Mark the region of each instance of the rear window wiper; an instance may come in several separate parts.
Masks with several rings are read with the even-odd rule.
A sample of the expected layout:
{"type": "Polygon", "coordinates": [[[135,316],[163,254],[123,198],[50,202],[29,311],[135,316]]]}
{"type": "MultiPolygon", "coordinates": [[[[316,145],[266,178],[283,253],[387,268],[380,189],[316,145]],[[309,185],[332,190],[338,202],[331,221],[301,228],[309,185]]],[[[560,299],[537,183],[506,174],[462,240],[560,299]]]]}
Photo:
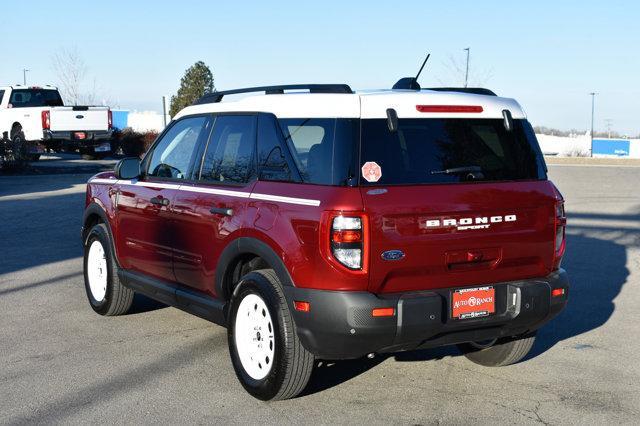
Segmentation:
{"type": "Polygon", "coordinates": [[[442,170],[433,170],[429,173],[433,175],[440,174],[451,174],[474,173],[482,173],[482,168],[478,166],[466,166],[464,167],[449,168],[442,170]]]}

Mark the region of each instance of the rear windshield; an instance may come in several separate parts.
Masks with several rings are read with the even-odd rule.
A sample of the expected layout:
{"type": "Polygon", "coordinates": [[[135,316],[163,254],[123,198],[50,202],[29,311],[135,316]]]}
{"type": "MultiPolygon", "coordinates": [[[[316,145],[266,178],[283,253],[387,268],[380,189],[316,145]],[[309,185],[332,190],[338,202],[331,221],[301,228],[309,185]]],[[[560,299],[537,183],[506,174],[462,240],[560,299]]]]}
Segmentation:
{"type": "Polygon", "coordinates": [[[33,88],[31,89],[17,89],[12,91],[9,102],[13,108],[35,107],[51,106],[49,107],[63,106],[63,102],[57,90],[45,89],[37,89],[33,88]]]}
{"type": "Polygon", "coordinates": [[[373,185],[452,183],[479,181],[505,181],[546,179],[544,161],[532,128],[526,120],[513,120],[513,130],[506,131],[503,119],[399,119],[398,132],[390,132],[385,119],[363,119],[362,124],[361,153],[361,166],[373,162],[377,163],[379,172],[370,176],[369,181],[361,179],[363,185],[373,185]]]}

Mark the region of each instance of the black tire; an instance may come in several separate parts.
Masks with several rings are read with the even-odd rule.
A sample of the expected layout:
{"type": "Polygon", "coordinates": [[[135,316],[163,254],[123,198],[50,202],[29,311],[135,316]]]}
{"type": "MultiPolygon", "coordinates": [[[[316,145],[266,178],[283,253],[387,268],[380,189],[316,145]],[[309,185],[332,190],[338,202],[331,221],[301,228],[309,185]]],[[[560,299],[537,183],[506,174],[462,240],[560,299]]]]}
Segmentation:
{"type": "Polygon", "coordinates": [[[10,136],[14,163],[24,163],[28,160],[27,147],[24,133],[20,124],[13,126],[10,136]]]}
{"type": "Polygon", "coordinates": [[[498,339],[493,345],[486,347],[477,344],[469,343],[462,344],[458,346],[466,358],[477,364],[489,367],[499,367],[514,364],[522,360],[530,351],[534,344],[536,336],[536,331],[522,336],[498,339]]]}
{"type": "Polygon", "coordinates": [[[306,387],[314,367],[315,357],[301,345],[279,280],[273,270],[266,269],[251,272],[245,275],[235,289],[230,303],[228,327],[228,340],[231,359],[237,376],[241,383],[248,393],[261,400],[282,400],[295,397],[306,387]],[[273,323],[275,349],[269,372],[263,379],[259,380],[252,378],[242,365],[236,344],[236,319],[241,302],[247,295],[257,295],[263,300],[268,308],[271,319],[273,323]]]}
{"type": "Polygon", "coordinates": [[[28,161],[35,162],[40,160],[41,154],[28,154],[27,157],[28,161]]]}
{"type": "Polygon", "coordinates": [[[121,284],[117,272],[118,268],[113,255],[112,246],[108,230],[105,224],[99,223],[94,226],[89,232],[85,240],[84,247],[84,259],[83,264],[85,287],[86,293],[90,304],[93,310],[97,313],[104,316],[113,316],[125,314],[132,306],[135,292],[121,284]],[[106,263],[106,290],[101,300],[97,300],[92,292],[89,280],[88,261],[90,248],[94,242],[99,242],[102,246],[106,263]]]}

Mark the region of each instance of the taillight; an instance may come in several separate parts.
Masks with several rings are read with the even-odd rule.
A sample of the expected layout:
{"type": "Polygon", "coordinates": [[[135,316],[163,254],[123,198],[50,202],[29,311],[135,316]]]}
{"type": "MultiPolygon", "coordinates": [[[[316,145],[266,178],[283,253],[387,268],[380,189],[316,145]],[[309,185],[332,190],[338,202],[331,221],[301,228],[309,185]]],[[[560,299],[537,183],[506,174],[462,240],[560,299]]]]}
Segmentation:
{"type": "Polygon", "coordinates": [[[554,222],[555,226],[554,253],[553,269],[555,270],[559,268],[566,248],[566,217],[564,207],[564,201],[558,190],[556,189],[557,198],[555,204],[555,217],[554,222]]]}
{"type": "Polygon", "coordinates": [[[108,129],[112,129],[113,125],[112,112],[109,108],[108,113],[108,129]]]}
{"type": "Polygon", "coordinates": [[[50,128],[50,111],[44,109],[41,113],[41,118],[42,126],[43,130],[49,130],[50,128]]]}
{"type": "Polygon", "coordinates": [[[330,221],[330,243],[331,255],[342,265],[351,270],[358,271],[363,270],[366,257],[366,216],[357,216],[339,215],[334,217],[330,221]]]}

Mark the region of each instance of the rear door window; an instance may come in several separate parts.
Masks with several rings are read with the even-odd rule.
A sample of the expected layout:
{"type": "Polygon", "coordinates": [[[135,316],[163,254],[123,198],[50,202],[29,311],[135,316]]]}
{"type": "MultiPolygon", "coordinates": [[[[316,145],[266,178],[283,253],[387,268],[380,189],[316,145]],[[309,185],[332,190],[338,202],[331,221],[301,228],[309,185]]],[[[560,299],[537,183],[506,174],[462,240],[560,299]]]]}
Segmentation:
{"type": "Polygon", "coordinates": [[[260,180],[288,182],[300,180],[288,149],[286,145],[280,128],[277,120],[274,115],[262,113],[258,115],[257,152],[257,157],[258,175],[260,180]]]}
{"type": "Polygon", "coordinates": [[[216,118],[212,135],[204,156],[200,180],[221,183],[241,184],[248,182],[254,175],[253,156],[256,138],[256,115],[221,115],[216,118]]]}
{"type": "Polygon", "coordinates": [[[381,167],[381,178],[374,183],[362,179],[363,184],[411,184],[452,183],[478,181],[501,181],[546,179],[545,165],[537,142],[528,122],[524,120],[514,120],[514,128],[507,132],[502,119],[400,119],[398,132],[390,132],[385,119],[369,119],[362,122],[361,163],[375,162],[381,167]]]}

